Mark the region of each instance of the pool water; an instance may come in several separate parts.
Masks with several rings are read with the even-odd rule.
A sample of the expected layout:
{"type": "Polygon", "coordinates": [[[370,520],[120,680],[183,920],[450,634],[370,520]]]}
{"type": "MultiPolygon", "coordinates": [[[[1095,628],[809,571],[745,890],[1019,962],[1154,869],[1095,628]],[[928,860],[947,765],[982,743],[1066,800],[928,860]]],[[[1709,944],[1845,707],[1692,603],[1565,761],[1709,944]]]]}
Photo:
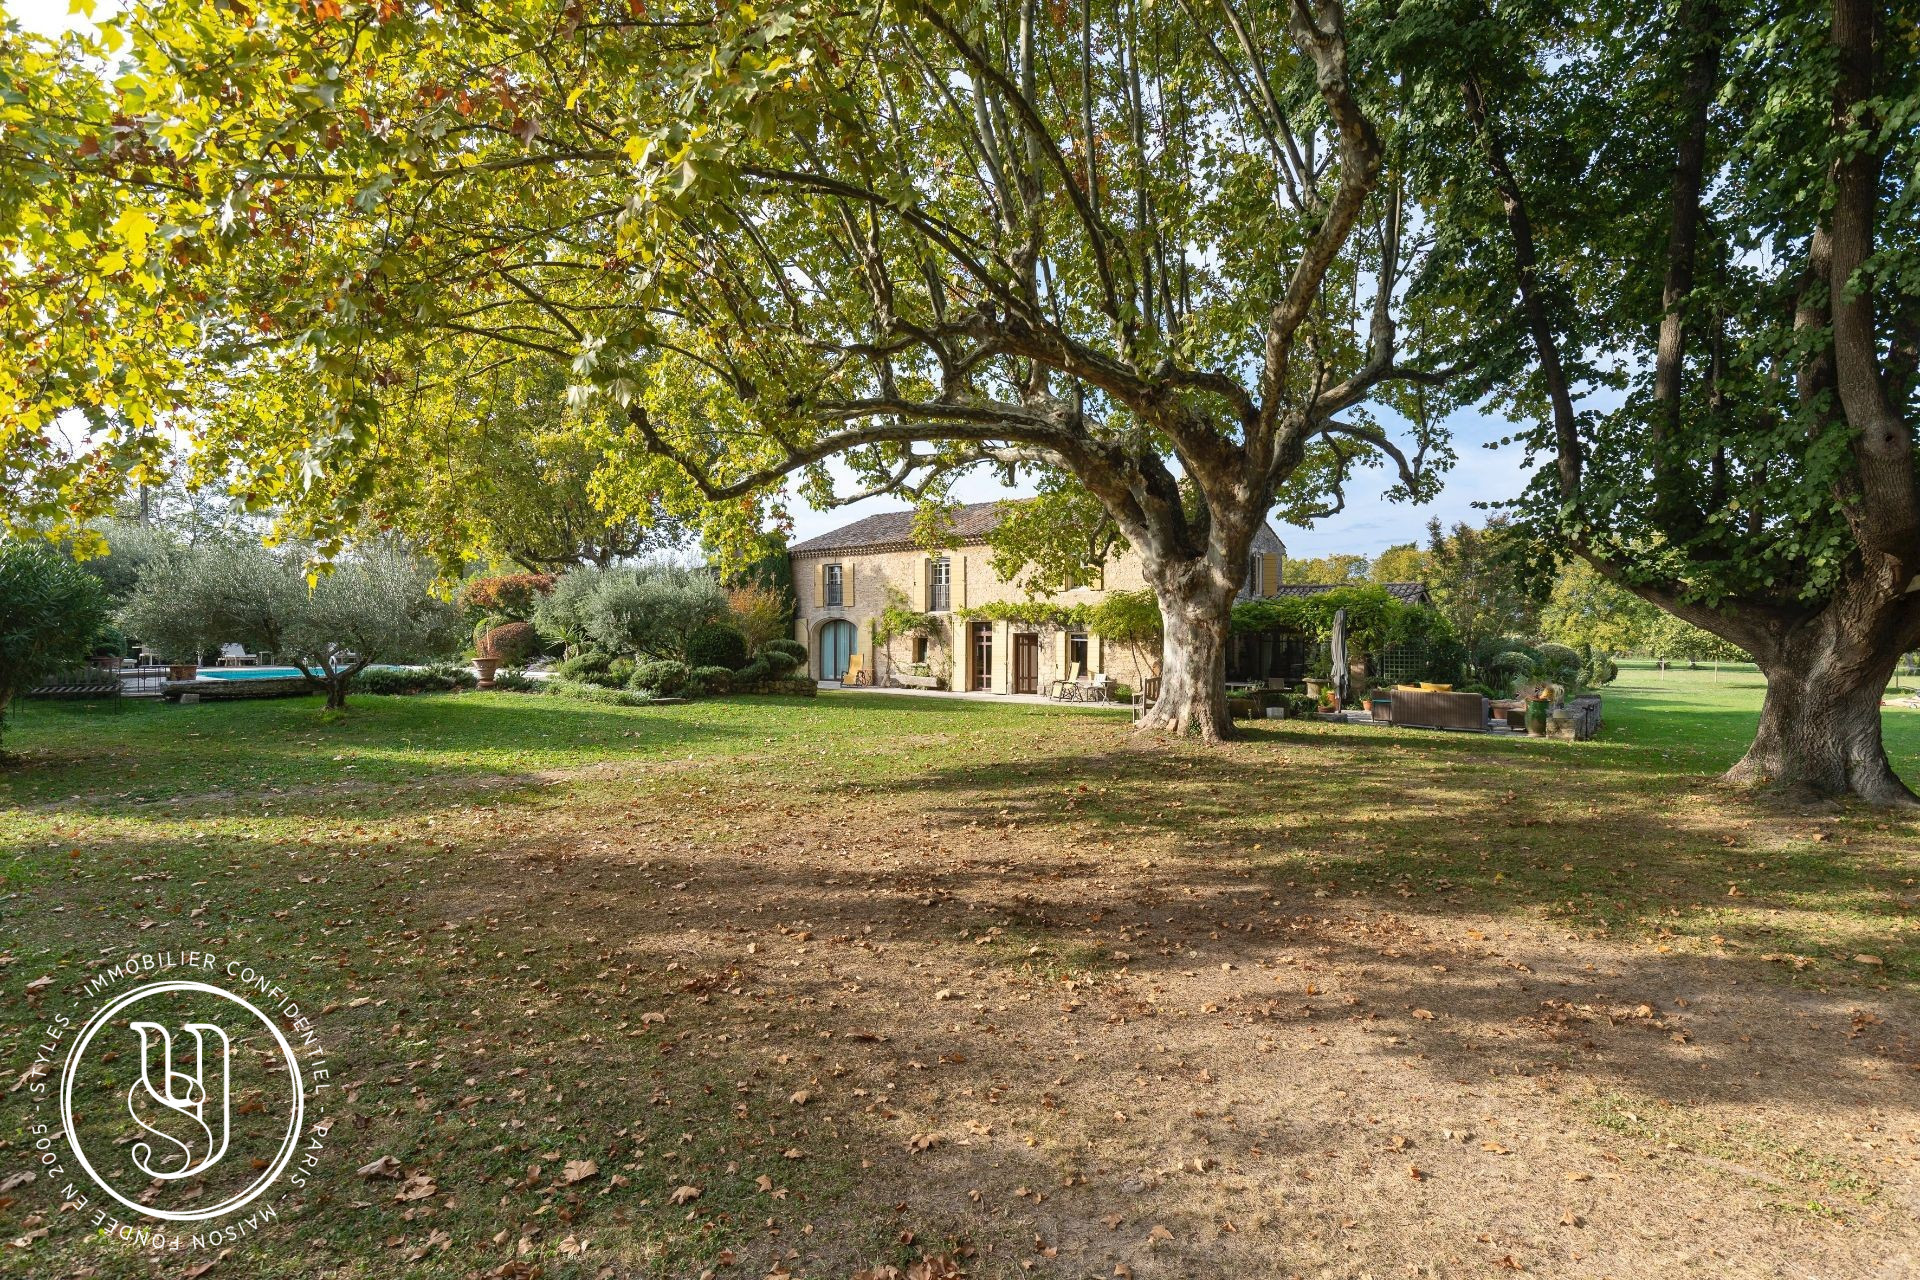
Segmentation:
{"type": "Polygon", "coordinates": [[[298,678],[303,674],[299,669],[291,667],[230,667],[226,668],[199,668],[198,677],[229,680],[298,678]]]}

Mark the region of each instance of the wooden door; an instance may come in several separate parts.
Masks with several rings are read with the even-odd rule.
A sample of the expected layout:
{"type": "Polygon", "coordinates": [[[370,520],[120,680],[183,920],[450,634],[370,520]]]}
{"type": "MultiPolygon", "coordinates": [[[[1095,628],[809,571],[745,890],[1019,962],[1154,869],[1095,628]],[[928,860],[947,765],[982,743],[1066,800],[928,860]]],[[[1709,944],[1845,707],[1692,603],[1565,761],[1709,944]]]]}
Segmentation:
{"type": "Polygon", "coordinates": [[[1038,692],[1038,637],[1036,633],[1024,632],[1015,634],[1013,638],[1013,692],[1019,694],[1033,694],[1038,692]]]}
{"type": "Polygon", "coordinates": [[[971,623],[973,657],[972,688],[977,691],[987,691],[991,689],[993,656],[992,633],[992,624],[984,622],[971,623]]]}

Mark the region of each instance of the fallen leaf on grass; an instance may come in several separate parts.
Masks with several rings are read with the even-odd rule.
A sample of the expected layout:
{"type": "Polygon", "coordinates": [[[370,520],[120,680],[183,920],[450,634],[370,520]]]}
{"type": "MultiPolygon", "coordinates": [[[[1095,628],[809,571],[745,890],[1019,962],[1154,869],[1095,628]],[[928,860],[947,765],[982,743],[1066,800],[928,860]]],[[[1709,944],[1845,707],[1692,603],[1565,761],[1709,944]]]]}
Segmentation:
{"type": "Polygon", "coordinates": [[[560,1180],[564,1184],[574,1184],[595,1177],[599,1172],[597,1162],[591,1159],[577,1159],[567,1161],[560,1180]]]}
{"type": "Polygon", "coordinates": [[[450,1233],[444,1230],[436,1229],[431,1231],[426,1241],[410,1251],[407,1256],[409,1261],[420,1261],[436,1248],[444,1252],[450,1248],[452,1241],[450,1233]]]}
{"type": "Polygon", "coordinates": [[[1173,1233],[1163,1225],[1156,1224],[1150,1230],[1147,1237],[1147,1243],[1151,1245],[1161,1242],[1171,1242],[1174,1238],[1173,1233]]]}
{"type": "Polygon", "coordinates": [[[356,1172],[361,1178],[398,1178],[402,1170],[400,1162],[390,1155],[384,1155],[358,1168],[356,1172]]]}
{"type": "Polygon", "coordinates": [[[415,1174],[404,1182],[395,1194],[395,1201],[416,1201],[430,1198],[438,1193],[438,1186],[430,1174],[415,1174]]]}
{"type": "Polygon", "coordinates": [[[700,1197],[703,1189],[689,1185],[681,1185],[672,1192],[669,1198],[673,1204],[685,1204],[700,1197]]]}

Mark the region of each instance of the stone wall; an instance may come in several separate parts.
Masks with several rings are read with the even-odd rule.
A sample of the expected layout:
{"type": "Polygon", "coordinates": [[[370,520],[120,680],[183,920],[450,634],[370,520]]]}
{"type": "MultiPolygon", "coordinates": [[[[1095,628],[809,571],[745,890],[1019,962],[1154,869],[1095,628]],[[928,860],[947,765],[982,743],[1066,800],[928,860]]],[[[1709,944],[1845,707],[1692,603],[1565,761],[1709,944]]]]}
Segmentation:
{"type": "MultiPolygon", "coordinates": [[[[951,563],[950,610],[937,615],[944,625],[927,640],[926,664],[951,689],[1014,693],[1013,662],[1017,635],[1031,635],[1037,651],[1035,691],[1045,693],[1052,681],[1068,677],[1072,644],[1069,633],[1057,627],[962,619],[956,611],[993,603],[1026,601],[1034,597],[1015,584],[1003,581],[992,571],[990,547],[978,542],[933,555],[916,548],[798,551],[791,557],[798,615],[795,636],[809,650],[809,673],[822,680],[822,630],[832,621],[847,621],[855,628],[854,650],[875,682],[885,684],[890,673],[905,673],[914,658],[915,639],[901,636],[875,650],[873,625],[894,592],[917,612],[928,609],[932,566],[941,555],[951,563]],[[843,583],[842,605],[825,604],[822,568],[839,564],[843,583]],[[972,634],[974,626],[985,627],[990,641],[990,662],[984,672],[977,670],[972,634]]],[[[1091,583],[1047,598],[1065,608],[1098,603],[1111,591],[1147,588],[1139,556],[1130,551],[1109,561],[1091,583]]],[[[1104,644],[1099,636],[1087,636],[1088,675],[1104,673],[1135,689],[1157,664],[1158,654],[1135,655],[1128,646],[1104,644]]],[[[1263,531],[1253,572],[1268,591],[1279,581],[1283,551],[1271,531],[1263,531]]]]}

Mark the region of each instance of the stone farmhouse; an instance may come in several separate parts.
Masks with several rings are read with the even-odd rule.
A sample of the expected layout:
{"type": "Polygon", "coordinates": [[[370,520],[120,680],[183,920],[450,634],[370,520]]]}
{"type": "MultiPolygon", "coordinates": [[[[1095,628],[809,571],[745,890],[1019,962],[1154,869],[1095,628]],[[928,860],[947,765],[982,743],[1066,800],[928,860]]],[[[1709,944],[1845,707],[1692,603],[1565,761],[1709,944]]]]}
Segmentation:
{"type": "MultiPolygon", "coordinates": [[[[1105,674],[1133,688],[1153,670],[1158,654],[1137,656],[1124,646],[1107,645],[1084,629],[967,617],[965,611],[994,603],[1032,600],[1027,590],[994,574],[987,539],[1001,517],[1003,502],[962,506],[953,516],[948,548],[932,554],[913,541],[913,510],[873,515],[789,548],[797,608],[796,638],[809,648],[812,676],[824,682],[839,682],[855,655],[874,682],[938,680],[947,689],[1008,694],[1044,693],[1056,679],[1105,674]],[[875,646],[875,623],[892,598],[945,621],[930,635],[896,638],[889,645],[875,646]]],[[[1110,591],[1143,589],[1146,585],[1138,555],[1130,550],[1108,561],[1086,582],[1047,598],[1065,607],[1097,603],[1110,591]]],[[[1256,535],[1242,598],[1272,596],[1283,590],[1284,544],[1269,525],[1256,535]]]]}

